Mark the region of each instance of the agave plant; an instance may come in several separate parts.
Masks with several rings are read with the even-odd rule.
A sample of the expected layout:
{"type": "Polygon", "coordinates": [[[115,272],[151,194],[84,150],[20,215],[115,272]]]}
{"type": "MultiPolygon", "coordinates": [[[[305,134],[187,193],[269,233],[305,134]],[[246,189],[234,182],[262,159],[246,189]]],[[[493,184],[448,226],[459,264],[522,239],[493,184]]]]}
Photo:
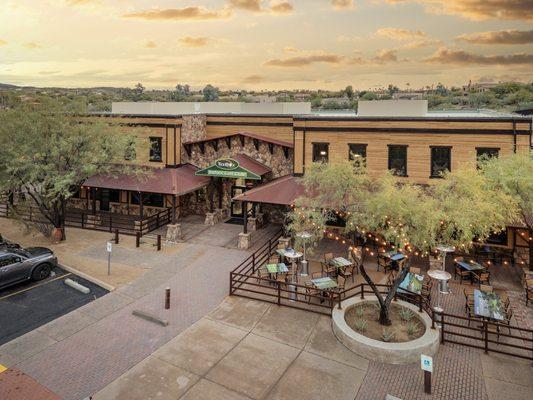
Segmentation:
{"type": "Polygon", "coordinates": [[[389,342],[393,340],[395,336],[395,331],[391,330],[392,329],[383,328],[382,335],[382,340],[385,342],[389,342]]]}
{"type": "Polygon", "coordinates": [[[418,322],[409,322],[407,325],[407,332],[409,336],[413,336],[415,334],[420,330],[420,326],[418,322]]]}
{"type": "Polygon", "coordinates": [[[360,319],[356,319],[354,323],[354,326],[357,331],[364,332],[366,328],[367,322],[367,320],[360,319]]]}
{"type": "Polygon", "coordinates": [[[414,316],[414,313],[409,309],[405,308],[401,308],[399,312],[399,314],[402,320],[406,321],[410,321],[414,316]]]}
{"type": "Polygon", "coordinates": [[[364,306],[360,306],[356,308],[356,315],[361,319],[364,314],[364,306]]]}

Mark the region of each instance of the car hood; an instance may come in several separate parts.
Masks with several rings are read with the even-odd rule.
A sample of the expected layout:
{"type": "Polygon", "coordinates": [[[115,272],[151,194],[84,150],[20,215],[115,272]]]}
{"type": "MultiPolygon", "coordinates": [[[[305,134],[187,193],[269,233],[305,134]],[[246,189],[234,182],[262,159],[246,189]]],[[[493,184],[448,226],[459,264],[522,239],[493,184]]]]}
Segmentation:
{"type": "Polygon", "coordinates": [[[30,247],[24,249],[33,256],[35,257],[38,256],[48,255],[53,254],[53,251],[47,248],[43,247],[30,247]]]}

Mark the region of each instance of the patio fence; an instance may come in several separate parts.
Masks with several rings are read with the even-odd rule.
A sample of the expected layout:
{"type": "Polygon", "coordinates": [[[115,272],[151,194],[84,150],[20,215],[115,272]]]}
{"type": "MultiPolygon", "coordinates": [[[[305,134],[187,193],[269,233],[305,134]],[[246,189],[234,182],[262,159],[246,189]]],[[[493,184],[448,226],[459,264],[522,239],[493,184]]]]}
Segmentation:
{"type": "MultiPolygon", "coordinates": [[[[278,305],[331,316],[332,308],[337,307],[341,308],[342,301],[356,296],[364,299],[366,295],[375,294],[367,283],[362,283],[340,292],[331,291],[328,297],[310,293],[307,287],[300,284],[279,282],[271,279],[257,276],[257,269],[264,265],[277,248],[277,240],[281,235],[280,231],[245,260],[230,273],[230,285],[229,294],[235,296],[258,300],[278,305]]],[[[396,293],[395,300],[399,299],[412,303],[418,307],[419,312],[425,312],[432,319],[432,329],[436,329],[439,324],[441,344],[452,343],[481,349],[487,352],[500,353],[533,361],[533,330],[516,326],[479,320],[469,319],[464,316],[435,312],[429,300],[419,294],[406,291],[396,293]]],[[[379,291],[385,295],[389,292],[391,285],[381,284],[376,284],[379,291]]]]}
{"type": "MultiPolygon", "coordinates": [[[[90,211],[77,209],[71,209],[67,210],[65,221],[65,226],[93,230],[113,232],[117,231],[121,234],[134,235],[139,232],[141,236],[150,232],[171,222],[172,216],[171,208],[167,208],[151,216],[141,219],[137,216],[131,216],[102,211],[98,211],[94,213],[90,211]]],[[[31,206],[22,207],[20,206],[13,206],[8,203],[0,203],[0,217],[12,218],[17,217],[27,221],[38,223],[48,224],[49,222],[41,213],[37,207],[31,206]]]]}

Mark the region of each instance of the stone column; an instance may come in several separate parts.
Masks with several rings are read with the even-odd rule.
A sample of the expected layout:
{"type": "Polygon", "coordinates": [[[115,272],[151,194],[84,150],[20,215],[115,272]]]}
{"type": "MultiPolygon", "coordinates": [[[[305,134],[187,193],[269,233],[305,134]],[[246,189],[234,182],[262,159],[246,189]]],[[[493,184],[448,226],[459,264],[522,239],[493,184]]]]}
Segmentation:
{"type": "Polygon", "coordinates": [[[258,229],[257,222],[257,218],[251,217],[249,218],[248,219],[248,230],[251,231],[255,231],[258,229]]]}
{"type": "Polygon", "coordinates": [[[238,245],[238,249],[246,249],[250,248],[251,244],[251,233],[241,233],[243,232],[239,233],[238,245]]]}
{"type": "Polygon", "coordinates": [[[182,234],[181,224],[168,224],[167,226],[166,239],[169,242],[176,243],[181,238],[182,234]]]}
{"type": "Polygon", "coordinates": [[[217,222],[217,218],[216,216],[217,214],[213,212],[207,212],[205,218],[204,225],[211,226],[215,225],[217,222]]]}

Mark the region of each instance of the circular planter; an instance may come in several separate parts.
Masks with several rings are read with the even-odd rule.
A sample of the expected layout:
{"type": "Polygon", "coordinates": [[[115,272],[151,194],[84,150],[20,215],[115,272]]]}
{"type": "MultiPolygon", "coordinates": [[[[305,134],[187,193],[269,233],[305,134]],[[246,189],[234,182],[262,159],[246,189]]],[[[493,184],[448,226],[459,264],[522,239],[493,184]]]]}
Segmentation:
{"type": "Polygon", "coordinates": [[[345,312],[354,307],[362,303],[377,303],[377,298],[373,295],[367,295],[365,299],[355,298],[351,298],[342,302],[341,305],[342,309],[334,308],[332,312],[332,325],[333,331],[338,340],[355,353],[367,359],[386,363],[399,364],[419,362],[421,354],[433,356],[438,351],[439,341],[439,328],[431,329],[431,320],[425,312],[419,313],[418,307],[404,301],[398,301],[395,303],[409,309],[418,314],[426,329],[424,335],[417,339],[408,342],[396,343],[388,343],[369,338],[357,332],[347,325],[345,318],[345,312]]]}

